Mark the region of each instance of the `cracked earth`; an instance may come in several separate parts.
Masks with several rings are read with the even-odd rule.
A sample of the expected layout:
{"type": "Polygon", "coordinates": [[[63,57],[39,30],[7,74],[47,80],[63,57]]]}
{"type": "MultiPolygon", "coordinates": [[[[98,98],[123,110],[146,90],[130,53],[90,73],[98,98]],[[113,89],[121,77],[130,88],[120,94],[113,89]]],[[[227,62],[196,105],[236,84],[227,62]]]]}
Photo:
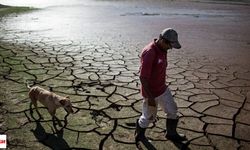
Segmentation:
{"type": "MultiPolygon", "coordinates": [[[[16,37],[7,40],[15,42],[1,42],[1,93],[5,93],[1,106],[1,132],[8,134],[8,144],[10,148],[29,148],[40,143],[52,148],[54,146],[49,142],[54,140],[69,148],[98,149],[112,149],[116,147],[120,149],[134,149],[134,122],[141,114],[141,98],[139,89],[138,70],[140,49],[136,47],[129,52],[119,50],[123,46],[113,47],[106,43],[100,44],[60,41],[53,42],[48,38],[35,43],[31,41],[19,41],[16,37]],[[64,138],[57,137],[52,128],[52,121],[43,106],[39,108],[45,116],[44,120],[38,122],[38,115],[30,113],[30,101],[27,95],[28,90],[25,86],[27,82],[32,85],[37,85],[61,95],[69,95],[76,113],[66,117],[67,125],[64,129],[64,138]],[[40,141],[35,141],[33,135],[40,141]],[[17,137],[16,132],[20,133],[17,137]]],[[[191,149],[226,149],[249,148],[250,138],[249,134],[250,128],[249,115],[250,107],[250,71],[236,66],[227,66],[213,65],[212,61],[204,58],[200,61],[196,58],[182,59],[177,52],[171,52],[169,56],[168,76],[167,83],[172,91],[179,108],[180,121],[178,130],[188,135],[188,142],[183,145],[191,149]]],[[[148,130],[147,134],[158,149],[165,149],[159,145],[164,144],[168,147],[177,148],[169,141],[164,139],[165,125],[165,114],[160,110],[158,114],[160,120],[148,130]]],[[[65,113],[62,109],[59,116],[64,120],[65,113]]]]}

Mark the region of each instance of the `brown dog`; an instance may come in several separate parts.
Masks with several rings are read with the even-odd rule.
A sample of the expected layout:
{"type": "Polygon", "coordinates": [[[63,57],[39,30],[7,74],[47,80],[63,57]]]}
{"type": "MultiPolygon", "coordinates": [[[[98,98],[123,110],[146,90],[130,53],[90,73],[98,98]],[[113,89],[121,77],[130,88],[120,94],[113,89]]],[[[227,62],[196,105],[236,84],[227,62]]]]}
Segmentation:
{"type": "MultiPolygon", "coordinates": [[[[33,105],[34,105],[37,112],[40,117],[41,117],[41,115],[38,110],[37,105],[37,101],[38,101],[46,107],[47,107],[48,111],[52,117],[54,120],[54,118],[58,120],[59,122],[59,119],[55,116],[57,108],[62,107],[69,113],[73,113],[72,105],[69,99],[69,97],[63,97],[56,94],[52,92],[46,90],[37,86],[31,88],[28,85],[28,88],[30,88],[29,94],[29,96],[33,105]]],[[[59,124],[60,126],[60,121],[59,124]]]]}

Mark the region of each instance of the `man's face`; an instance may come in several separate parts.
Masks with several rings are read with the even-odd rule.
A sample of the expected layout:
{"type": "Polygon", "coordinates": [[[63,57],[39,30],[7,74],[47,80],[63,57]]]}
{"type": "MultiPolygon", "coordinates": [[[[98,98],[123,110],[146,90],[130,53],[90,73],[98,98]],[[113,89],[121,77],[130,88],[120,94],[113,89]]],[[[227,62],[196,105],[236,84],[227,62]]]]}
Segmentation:
{"type": "Polygon", "coordinates": [[[169,42],[166,40],[162,38],[160,39],[161,41],[161,46],[163,50],[167,52],[168,49],[172,49],[172,47],[170,43],[171,42],[169,42]]]}

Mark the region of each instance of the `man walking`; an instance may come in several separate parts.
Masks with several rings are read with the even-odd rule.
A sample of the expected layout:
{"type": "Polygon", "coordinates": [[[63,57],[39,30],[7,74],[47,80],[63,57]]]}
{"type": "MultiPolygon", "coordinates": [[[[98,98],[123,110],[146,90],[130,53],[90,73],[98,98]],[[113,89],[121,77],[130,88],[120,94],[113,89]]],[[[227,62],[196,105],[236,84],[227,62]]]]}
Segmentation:
{"type": "Polygon", "coordinates": [[[178,34],[174,29],[170,28],[165,28],[159,36],[159,39],[155,39],[144,48],[141,54],[140,78],[141,84],[141,92],[144,99],[143,101],[142,114],[139,119],[136,123],[136,131],[135,137],[136,143],[146,139],[145,134],[146,129],[150,123],[154,122],[156,118],[158,103],[162,107],[163,111],[167,114],[166,126],[167,130],[165,137],[170,140],[177,141],[181,141],[186,140],[185,135],[178,134],[176,130],[177,125],[178,121],[177,110],[177,106],[173,99],[172,95],[169,89],[165,83],[166,81],[167,56],[167,51],[173,48],[180,49],[181,46],[178,40],[178,34]]]}

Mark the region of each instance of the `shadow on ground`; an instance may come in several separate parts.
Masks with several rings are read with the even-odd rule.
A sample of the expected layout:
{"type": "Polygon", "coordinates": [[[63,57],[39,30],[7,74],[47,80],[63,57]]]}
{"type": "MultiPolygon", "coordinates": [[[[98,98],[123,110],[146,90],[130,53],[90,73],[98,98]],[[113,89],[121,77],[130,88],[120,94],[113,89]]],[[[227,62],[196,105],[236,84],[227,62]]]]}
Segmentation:
{"type": "Polygon", "coordinates": [[[39,121],[36,121],[36,128],[33,130],[31,130],[39,142],[51,148],[52,149],[57,150],[70,149],[70,147],[66,141],[64,140],[63,135],[63,130],[60,131],[56,133],[50,134],[52,133],[47,133],[39,121]]]}

